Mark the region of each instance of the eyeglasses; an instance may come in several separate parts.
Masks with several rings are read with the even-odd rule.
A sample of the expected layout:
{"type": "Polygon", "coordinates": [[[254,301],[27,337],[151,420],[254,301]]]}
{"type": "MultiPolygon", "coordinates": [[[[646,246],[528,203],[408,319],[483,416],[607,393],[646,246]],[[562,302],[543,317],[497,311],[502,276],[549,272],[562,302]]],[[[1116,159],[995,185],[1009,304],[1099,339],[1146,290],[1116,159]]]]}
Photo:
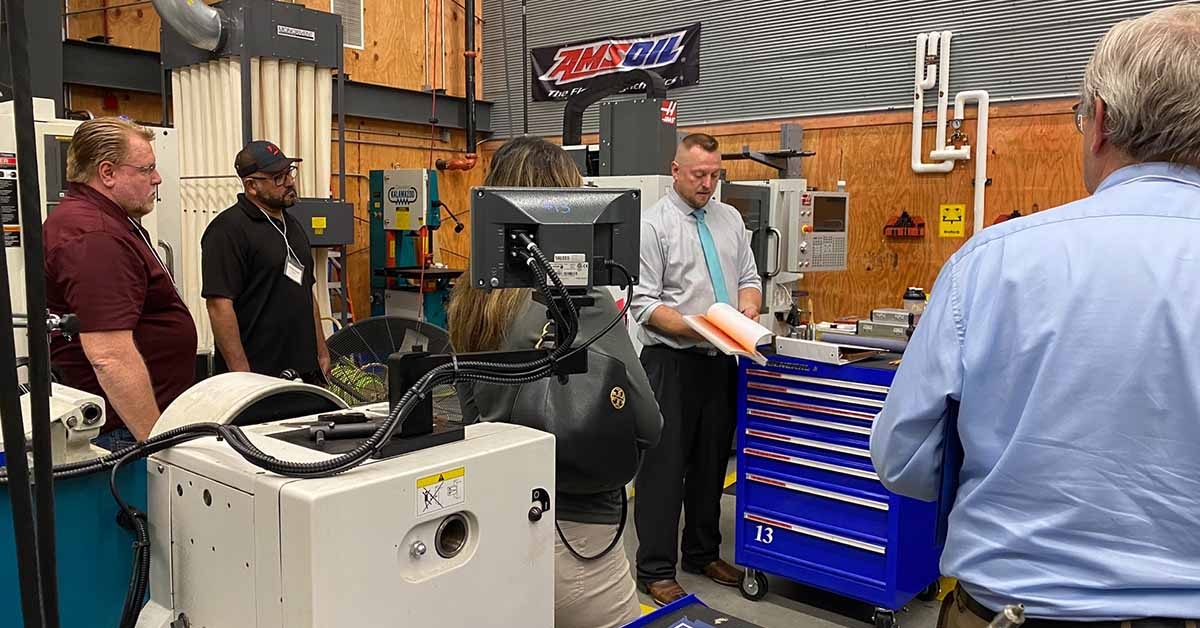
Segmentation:
{"type": "Polygon", "coordinates": [[[250,176],[245,178],[272,182],[277,186],[282,186],[290,178],[294,178],[298,170],[294,165],[285,170],[273,176],[265,177],[250,176]]]}
{"type": "Polygon", "coordinates": [[[123,166],[127,166],[135,170],[142,175],[153,175],[157,169],[156,162],[145,166],[139,166],[127,163],[123,163],[118,165],[123,166]]]}

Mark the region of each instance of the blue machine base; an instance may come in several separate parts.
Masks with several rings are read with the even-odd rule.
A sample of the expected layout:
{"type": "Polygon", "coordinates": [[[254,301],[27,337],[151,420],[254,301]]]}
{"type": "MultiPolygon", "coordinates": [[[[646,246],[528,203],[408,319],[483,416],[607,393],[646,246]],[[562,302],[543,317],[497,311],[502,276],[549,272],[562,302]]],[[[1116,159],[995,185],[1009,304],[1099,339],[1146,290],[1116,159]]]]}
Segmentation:
{"type": "MultiPolygon", "coordinates": [[[[103,472],[83,477],[55,482],[56,539],[60,624],[62,628],[95,628],[99,626],[115,626],[119,619],[131,576],[133,535],[116,524],[118,508],[110,492],[109,473],[103,472]]],[[[0,627],[23,626],[11,504],[6,486],[0,489],[0,627]]],[[[118,487],[123,498],[132,506],[145,511],[147,499],[146,461],[142,460],[124,466],[118,476],[118,487]]]]}

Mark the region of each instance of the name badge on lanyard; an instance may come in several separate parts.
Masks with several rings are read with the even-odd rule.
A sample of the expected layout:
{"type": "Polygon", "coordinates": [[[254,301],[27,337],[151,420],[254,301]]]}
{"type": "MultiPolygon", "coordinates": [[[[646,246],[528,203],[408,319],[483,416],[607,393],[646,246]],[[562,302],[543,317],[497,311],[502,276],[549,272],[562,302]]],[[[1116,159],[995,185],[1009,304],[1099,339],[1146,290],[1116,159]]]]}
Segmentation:
{"type": "Polygon", "coordinates": [[[300,262],[298,256],[293,252],[287,239],[287,223],[285,217],[282,222],[284,228],[280,229],[265,211],[260,208],[260,213],[261,211],[268,221],[280,234],[283,239],[286,251],[284,274],[287,278],[298,285],[303,286],[303,280],[304,266],[300,262]]]}
{"type": "Polygon", "coordinates": [[[303,266],[293,259],[290,254],[285,264],[284,274],[292,281],[299,285],[303,285],[303,266]]]}

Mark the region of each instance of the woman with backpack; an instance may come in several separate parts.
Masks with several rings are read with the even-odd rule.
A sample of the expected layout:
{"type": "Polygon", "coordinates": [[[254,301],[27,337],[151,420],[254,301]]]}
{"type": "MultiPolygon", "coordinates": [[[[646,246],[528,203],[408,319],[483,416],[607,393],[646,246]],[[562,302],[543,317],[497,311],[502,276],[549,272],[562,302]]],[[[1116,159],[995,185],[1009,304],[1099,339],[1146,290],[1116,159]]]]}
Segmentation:
{"type": "MultiPolygon", "coordinates": [[[[551,512],[556,514],[555,581],[555,628],[616,628],[630,623],[640,615],[640,606],[621,539],[627,514],[626,485],[633,480],[645,450],[657,444],[662,427],[662,416],[625,326],[618,324],[589,347],[589,373],[570,377],[565,387],[555,377],[516,387],[464,381],[456,384],[465,422],[502,421],[539,427],[555,434],[557,489],[551,512]]],[[[449,333],[456,353],[533,349],[553,341],[553,323],[548,322],[545,306],[534,301],[531,289],[478,290],[461,280],[454,288],[449,309],[449,333]]],[[[495,153],[485,187],[580,187],[582,178],[572,160],[560,147],[534,136],[511,139],[495,153]]],[[[594,306],[580,308],[576,347],[603,329],[619,314],[612,297],[605,289],[593,289],[594,306]]]]}

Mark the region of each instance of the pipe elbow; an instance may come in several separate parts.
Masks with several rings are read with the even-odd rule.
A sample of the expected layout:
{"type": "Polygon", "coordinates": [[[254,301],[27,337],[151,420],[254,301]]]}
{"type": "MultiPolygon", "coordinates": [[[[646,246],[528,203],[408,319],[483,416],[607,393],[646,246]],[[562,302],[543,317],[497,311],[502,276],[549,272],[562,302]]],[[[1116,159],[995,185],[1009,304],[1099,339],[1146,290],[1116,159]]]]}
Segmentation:
{"type": "Polygon", "coordinates": [[[465,157],[450,160],[440,159],[436,161],[436,166],[438,170],[453,170],[468,171],[473,169],[476,165],[478,160],[476,153],[468,153],[465,157]]]}
{"type": "Polygon", "coordinates": [[[970,149],[970,145],[965,145],[960,149],[953,149],[937,150],[931,151],[930,158],[937,161],[948,161],[965,160],[969,159],[970,149]]]}
{"type": "Polygon", "coordinates": [[[152,4],[162,20],[166,24],[192,46],[212,52],[218,51],[222,43],[223,33],[222,12],[202,2],[193,2],[185,0],[152,0],[152,4]]]}

